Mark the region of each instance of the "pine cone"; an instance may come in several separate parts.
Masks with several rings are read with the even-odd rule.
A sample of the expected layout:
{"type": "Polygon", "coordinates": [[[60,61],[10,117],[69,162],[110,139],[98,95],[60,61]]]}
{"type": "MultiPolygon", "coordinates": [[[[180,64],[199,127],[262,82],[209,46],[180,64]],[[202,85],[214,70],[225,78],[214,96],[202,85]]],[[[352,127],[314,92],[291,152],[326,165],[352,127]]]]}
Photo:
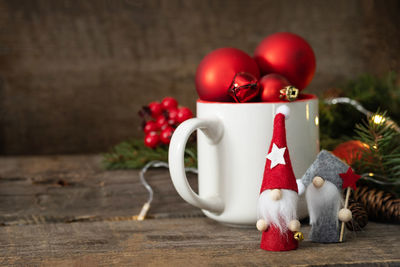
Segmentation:
{"type": "Polygon", "coordinates": [[[346,227],[351,231],[360,231],[367,225],[368,221],[368,215],[363,205],[353,199],[350,199],[348,208],[351,210],[352,214],[352,220],[346,223],[346,227]]]}
{"type": "Polygon", "coordinates": [[[362,186],[364,187],[358,187],[356,191],[353,194],[354,200],[362,204],[365,208],[368,214],[368,218],[374,221],[385,222],[400,223],[400,199],[396,199],[394,195],[390,193],[375,189],[362,186]]]}

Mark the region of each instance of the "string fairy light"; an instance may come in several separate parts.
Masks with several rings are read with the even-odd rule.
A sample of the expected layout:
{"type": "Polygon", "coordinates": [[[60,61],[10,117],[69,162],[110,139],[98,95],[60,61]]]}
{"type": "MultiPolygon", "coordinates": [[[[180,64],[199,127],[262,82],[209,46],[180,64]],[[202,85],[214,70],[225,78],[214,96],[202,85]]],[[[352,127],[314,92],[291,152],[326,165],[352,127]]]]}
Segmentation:
{"type": "Polygon", "coordinates": [[[352,106],[367,117],[368,119],[372,120],[373,123],[377,124],[381,124],[385,123],[396,131],[400,133],[400,128],[397,124],[397,123],[392,120],[391,119],[380,114],[375,114],[372,112],[366,109],[357,101],[353,99],[346,97],[338,97],[336,98],[329,98],[324,100],[325,103],[329,105],[343,104],[347,104],[352,106]]]}
{"type": "Polygon", "coordinates": [[[374,123],[380,125],[378,124],[383,124],[386,120],[383,116],[379,114],[376,114],[372,116],[371,119],[373,122],[374,123]]]}
{"type": "MultiPolygon", "coordinates": [[[[145,175],[150,168],[169,168],[169,166],[167,162],[159,161],[151,161],[145,165],[141,170],[139,174],[140,181],[141,183],[148,192],[149,196],[148,195],[148,200],[144,203],[141,210],[137,216],[136,215],[136,220],[141,221],[145,219],[150,208],[153,200],[154,192],[152,188],[145,178],[145,175]]],[[[195,168],[185,168],[185,171],[193,173],[198,174],[198,170],[195,168]]]]}
{"type": "Polygon", "coordinates": [[[372,177],[377,177],[384,180],[388,180],[388,178],[384,176],[380,175],[371,172],[369,173],[365,173],[360,176],[365,180],[367,180],[373,182],[377,184],[384,185],[396,185],[400,184],[400,180],[396,181],[397,182],[392,182],[390,181],[386,182],[379,180],[378,180],[372,177]]]}
{"type": "Polygon", "coordinates": [[[370,117],[374,114],[370,111],[369,111],[366,109],[357,101],[347,97],[339,97],[335,98],[331,98],[325,99],[325,103],[330,104],[328,105],[343,104],[348,104],[352,106],[362,113],[368,117],[370,117]]]}

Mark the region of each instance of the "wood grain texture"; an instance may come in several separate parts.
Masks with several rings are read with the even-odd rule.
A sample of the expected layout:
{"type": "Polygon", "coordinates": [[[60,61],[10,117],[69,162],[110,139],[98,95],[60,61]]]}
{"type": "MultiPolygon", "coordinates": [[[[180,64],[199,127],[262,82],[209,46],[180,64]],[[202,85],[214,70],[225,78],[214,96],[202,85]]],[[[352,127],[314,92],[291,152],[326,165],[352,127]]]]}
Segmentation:
{"type": "MultiPolygon", "coordinates": [[[[0,266],[187,266],[218,266],[222,265],[249,266],[399,266],[400,225],[396,225],[369,223],[360,233],[348,232],[345,243],[328,245],[312,243],[308,241],[302,242],[299,250],[281,253],[267,252],[259,249],[260,234],[255,228],[232,228],[200,216],[199,210],[188,205],[178,196],[173,188],[166,170],[149,171],[148,179],[155,191],[154,204],[150,211],[152,218],[140,222],[132,219],[132,215],[137,214],[147,195],[139,183],[136,171],[103,171],[99,166],[101,156],[86,155],[56,156],[0,157],[0,266]]],[[[302,230],[307,238],[310,229],[305,225],[302,230]]],[[[190,182],[195,189],[196,178],[192,175],[190,182]]]]}
{"type": "MultiPolygon", "coordinates": [[[[2,265],[59,266],[185,266],[189,265],[198,266],[218,266],[222,265],[247,266],[381,266],[400,266],[400,257],[398,250],[400,243],[399,226],[370,223],[364,231],[354,236],[350,236],[345,243],[329,244],[319,244],[306,241],[302,242],[298,250],[286,252],[267,252],[259,249],[260,234],[255,228],[247,229],[231,228],[212,221],[206,218],[195,219],[166,219],[138,221],[103,222],[19,226],[0,227],[0,261],[2,265]]],[[[306,237],[310,227],[304,227],[306,237]]]]}
{"type": "MultiPolygon", "coordinates": [[[[100,168],[101,156],[43,156],[39,157],[0,157],[0,225],[33,224],[55,222],[92,221],[99,220],[130,220],[133,216],[138,214],[142,206],[148,200],[148,194],[139,180],[138,171],[105,171],[100,168]]],[[[149,213],[150,217],[162,218],[202,216],[201,212],[183,201],[174,189],[167,170],[151,170],[147,173],[146,177],[154,191],[154,199],[149,213]]],[[[193,188],[197,191],[197,177],[193,175],[188,175],[193,188]]]]}
{"type": "Polygon", "coordinates": [[[35,154],[89,152],[105,151],[112,145],[129,137],[141,135],[137,113],[142,105],[167,95],[173,95],[183,104],[193,108],[196,97],[194,82],[195,69],[205,55],[214,49],[227,46],[233,46],[252,54],[257,44],[267,35],[279,31],[291,31],[304,36],[314,48],[317,58],[317,73],[308,90],[313,93],[339,84],[361,73],[381,74],[391,70],[399,71],[400,30],[399,1],[393,0],[382,1],[308,0],[259,1],[223,0],[188,1],[172,0],[108,0],[94,1],[6,0],[0,2],[0,154],[35,154]]]}

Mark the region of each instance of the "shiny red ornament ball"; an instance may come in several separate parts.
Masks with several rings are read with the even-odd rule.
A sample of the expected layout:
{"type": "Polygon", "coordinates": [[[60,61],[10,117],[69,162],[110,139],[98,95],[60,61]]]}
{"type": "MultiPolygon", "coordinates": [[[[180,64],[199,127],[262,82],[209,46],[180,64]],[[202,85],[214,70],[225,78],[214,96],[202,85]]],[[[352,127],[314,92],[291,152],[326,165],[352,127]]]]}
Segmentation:
{"type": "Polygon", "coordinates": [[[254,53],[254,58],[258,65],[262,74],[277,73],[287,78],[291,84],[300,90],[304,89],[311,81],[314,75],[316,67],[316,61],[314,52],[310,45],[301,37],[292,33],[283,32],[274,34],[267,37],[259,44],[254,53]]]}
{"type": "Polygon", "coordinates": [[[178,107],[178,103],[176,99],[172,97],[166,97],[162,100],[161,104],[164,110],[169,110],[173,108],[177,108],[178,107]]]}
{"type": "Polygon", "coordinates": [[[161,103],[157,102],[151,102],[148,106],[150,110],[151,114],[152,117],[155,118],[159,117],[162,113],[163,109],[161,103]]]}
{"type": "Polygon", "coordinates": [[[358,140],[352,140],[342,143],[335,147],[335,148],[332,152],[334,155],[343,160],[348,164],[350,165],[359,160],[362,158],[364,153],[368,151],[369,147],[368,145],[358,140]]]}
{"type": "Polygon", "coordinates": [[[147,147],[154,148],[159,144],[160,140],[160,139],[159,135],[153,132],[148,134],[145,137],[144,142],[147,147]]]}
{"type": "Polygon", "coordinates": [[[154,121],[147,121],[145,125],[143,131],[147,134],[151,132],[155,132],[159,129],[158,124],[154,121]]]}
{"type": "Polygon", "coordinates": [[[286,78],[281,75],[277,74],[270,74],[263,76],[259,81],[261,89],[260,97],[262,102],[274,102],[279,101],[281,100],[280,95],[280,90],[290,85],[290,83],[286,78]]]}
{"type": "Polygon", "coordinates": [[[196,89],[201,100],[211,101],[230,102],[234,100],[228,94],[229,88],[235,75],[240,72],[246,72],[252,74],[258,79],[260,75],[258,67],[254,59],[244,52],[235,48],[221,48],[211,52],[203,58],[198,67],[196,73],[196,89]]]}
{"type": "Polygon", "coordinates": [[[171,127],[169,126],[167,127],[161,132],[160,137],[161,142],[165,144],[169,144],[170,142],[171,137],[174,131],[175,130],[171,127]]]}
{"type": "Polygon", "coordinates": [[[239,103],[249,102],[251,100],[255,99],[258,95],[260,91],[260,87],[257,78],[253,75],[249,73],[244,72],[240,72],[235,75],[231,85],[229,89],[229,93],[234,100],[239,103]]]}
{"type": "Polygon", "coordinates": [[[192,112],[189,108],[185,107],[182,107],[178,109],[177,119],[178,123],[181,123],[193,117],[193,113],[192,112]]]}

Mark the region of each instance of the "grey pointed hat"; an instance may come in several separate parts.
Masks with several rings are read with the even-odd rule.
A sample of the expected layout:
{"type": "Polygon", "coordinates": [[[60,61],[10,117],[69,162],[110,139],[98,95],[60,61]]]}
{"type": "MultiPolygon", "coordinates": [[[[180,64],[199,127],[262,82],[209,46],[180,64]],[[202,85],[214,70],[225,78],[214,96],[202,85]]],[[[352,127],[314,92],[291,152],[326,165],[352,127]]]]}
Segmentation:
{"type": "Polygon", "coordinates": [[[348,170],[349,166],[342,161],[334,155],[326,150],[322,150],[317,156],[316,160],[312,163],[306,172],[301,179],[302,183],[307,187],[312,181],[315,176],[319,176],[326,180],[330,181],[334,184],[341,190],[342,184],[342,180],[339,174],[344,173],[348,170]]]}

